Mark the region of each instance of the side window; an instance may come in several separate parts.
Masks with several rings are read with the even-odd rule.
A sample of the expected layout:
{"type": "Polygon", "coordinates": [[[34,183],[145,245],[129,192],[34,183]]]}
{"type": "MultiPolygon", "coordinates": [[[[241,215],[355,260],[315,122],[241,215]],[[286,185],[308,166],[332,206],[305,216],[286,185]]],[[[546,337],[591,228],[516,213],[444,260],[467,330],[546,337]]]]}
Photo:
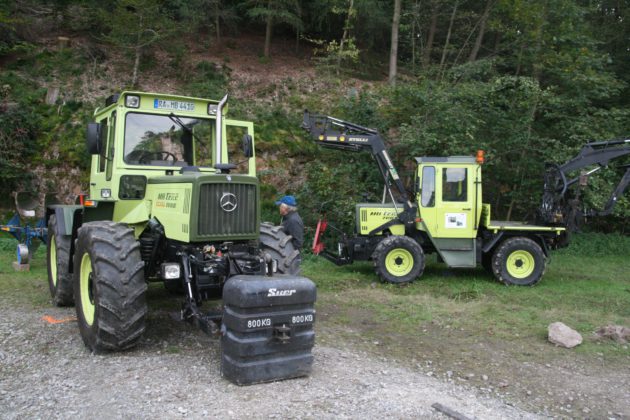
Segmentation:
{"type": "Polygon", "coordinates": [[[247,174],[249,170],[249,159],[245,157],[242,148],[242,137],[248,133],[247,127],[243,127],[226,125],[226,135],[228,154],[228,160],[229,162],[237,165],[237,168],[232,172],[237,173],[243,173],[247,174]]]}
{"type": "Polygon", "coordinates": [[[107,160],[106,155],[106,150],[107,146],[106,146],[108,139],[109,128],[107,119],[105,118],[98,122],[101,126],[101,140],[105,143],[105,147],[101,150],[98,158],[99,162],[98,172],[105,172],[106,160],[107,160]]]}
{"type": "Polygon", "coordinates": [[[106,180],[111,180],[112,176],[112,169],[114,162],[114,150],[115,138],[116,116],[116,112],[113,112],[110,121],[110,125],[109,134],[107,140],[107,147],[106,170],[106,180]]]}
{"type": "Polygon", "coordinates": [[[430,166],[428,167],[424,167],[422,171],[421,199],[421,203],[422,207],[433,207],[435,204],[435,168],[430,166]]]}
{"type": "Polygon", "coordinates": [[[459,202],[463,202],[467,201],[467,168],[444,168],[442,172],[442,201],[459,202]]]}

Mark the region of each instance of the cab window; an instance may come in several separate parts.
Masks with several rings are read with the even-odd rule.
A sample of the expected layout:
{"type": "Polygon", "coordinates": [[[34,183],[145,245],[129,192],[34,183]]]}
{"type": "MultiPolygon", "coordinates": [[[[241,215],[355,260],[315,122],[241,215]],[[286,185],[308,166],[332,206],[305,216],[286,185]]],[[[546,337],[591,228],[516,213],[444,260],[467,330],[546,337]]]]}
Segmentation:
{"type": "Polygon", "coordinates": [[[127,113],[126,120],[124,150],[124,163],[136,165],[171,166],[187,166],[191,165],[204,166],[210,166],[212,162],[210,149],[214,124],[214,120],[189,117],[180,117],[173,114],[169,115],[160,115],[133,113],[127,113]]]}
{"type": "Polygon", "coordinates": [[[421,203],[422,207],[433,207],[435,204],[435,168],[431,166],[427,167],[424,167],[422,171],[421,199],[421,203]]]}
{"type": "Polygon", "coordinates": [[[467,201],[467,168],[444,168],[442,178],[442,201],[459,202],[463,202],[467,201]]]}

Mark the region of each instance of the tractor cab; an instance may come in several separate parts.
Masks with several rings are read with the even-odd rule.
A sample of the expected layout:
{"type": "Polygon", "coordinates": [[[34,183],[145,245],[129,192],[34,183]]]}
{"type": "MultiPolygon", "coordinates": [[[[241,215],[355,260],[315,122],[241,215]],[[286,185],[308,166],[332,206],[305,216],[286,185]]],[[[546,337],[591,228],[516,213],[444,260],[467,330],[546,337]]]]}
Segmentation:
{"type": "Polygon", "coordinates": [[[88,125],[88,150],[92,155],[90,193],[90,199],[98,201],[107,201],[143,199],[148,179],[162,176],[177,176],[192,172],[209,174],[232,173],[256,177],[253,138],[253,126],[251,122],[227,119],[227,96],[220,101],[171,95],[137,92],[125,92],[108,98],[104,108],[97,109],[94,115],[96,122],[88,125]]]}
{"type": "Polygon", "coordinates": [[[476,241],[482,209],[481,160],[474,157],[426,157],[416,158],[417,165],[416,180],[416,201],[418,208],[418,220],[415,227],[431,238],[440,254],[441,258],[451,266],[460,267],[473,267],[477,266],[476,255],[476,241]]]}

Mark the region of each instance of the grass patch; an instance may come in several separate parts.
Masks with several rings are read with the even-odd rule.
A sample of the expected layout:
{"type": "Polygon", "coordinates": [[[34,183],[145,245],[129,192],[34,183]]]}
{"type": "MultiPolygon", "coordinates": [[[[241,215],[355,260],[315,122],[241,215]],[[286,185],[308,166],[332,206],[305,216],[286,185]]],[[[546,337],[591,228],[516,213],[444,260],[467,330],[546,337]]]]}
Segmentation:
{"type": "Polygon", "coordinates": [[[374,273],[371,264],[365,262],[339,267],[316,257],[305,258],[304,274],[316,282],[320,295],[318,302],[328,321],[335,325],[361,330],[368,336],[377,337],[386,333],[406,337],[406,346],[422,339],[423,330],[457,331],[460,338],[472,336],[482,340],[505,340],[546,345],[547,326],[552,322],[561,321],[579,331],[584,337],[584,344],[575,349],[579,354],[604,353],[609,355],[628,354],[628,348],[613,342],[600,342],[593,339],[592,332],[602,325],[613,324],[630,326],[630,282],[628,257],[630,253],[630,238],[614,235],[587,234],[576,237],[575,246],[554,254],[543,279],[536,287],[510,287],[502,285],[482,269],[450,269],[429,256],[424,275],[414,283],[404,287],[380,283],[374,273]]]}

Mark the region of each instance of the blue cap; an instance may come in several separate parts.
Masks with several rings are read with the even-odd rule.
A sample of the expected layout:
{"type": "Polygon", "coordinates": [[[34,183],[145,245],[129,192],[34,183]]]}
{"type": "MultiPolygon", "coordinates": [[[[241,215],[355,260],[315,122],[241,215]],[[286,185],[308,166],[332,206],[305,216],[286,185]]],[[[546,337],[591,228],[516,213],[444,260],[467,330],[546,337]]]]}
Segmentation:
{"type": "Polygon", "coordinates": [[[276,205],[285,204],[289,206],[296,207],[297,203],[295,197],[291,195],[286,195],[279,200],[275,202],[276,205]]]}

